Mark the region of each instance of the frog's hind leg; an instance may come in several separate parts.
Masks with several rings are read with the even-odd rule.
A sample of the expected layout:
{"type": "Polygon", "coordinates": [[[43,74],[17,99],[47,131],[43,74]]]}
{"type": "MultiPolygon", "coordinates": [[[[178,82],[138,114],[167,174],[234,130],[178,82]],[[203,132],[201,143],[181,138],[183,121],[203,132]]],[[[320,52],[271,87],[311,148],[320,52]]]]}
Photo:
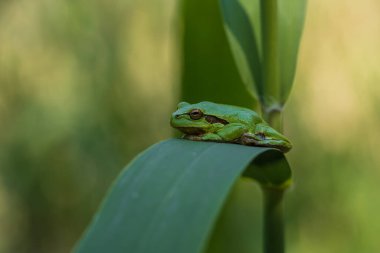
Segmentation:
{"type": "Polygon", "coordinates": [[[261,144],[260,141],[255,134],[249,133],[244,133],[240,138],[239,140],[240,144],[251,146],[264,146],[259,144],[261,144]]]}
{"type": "Polygon", "coordinates": [[[241,136],[240,141],[241,144],[246,145],[252,146],[267,147],[275,148],[280,150],[283,152],[288,152],[291,148],[292,147],[290,143],[290,142],[284,140],[278,139],[266,139],[265,135],[261,134],[258,134],[246,133],[241,136]]]}

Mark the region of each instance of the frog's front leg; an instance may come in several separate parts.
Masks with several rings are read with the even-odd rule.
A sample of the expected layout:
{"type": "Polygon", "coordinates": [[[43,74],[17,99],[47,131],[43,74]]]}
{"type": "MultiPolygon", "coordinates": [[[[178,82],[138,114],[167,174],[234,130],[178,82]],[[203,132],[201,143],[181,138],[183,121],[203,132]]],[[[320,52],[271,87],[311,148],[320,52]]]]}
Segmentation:
{"type": "Polygon", "coordinates": [[[195,135],[187,134],[182,137],[189,140],[198,141],[223,141],[222,137],[217,134],[216,133],[221,129],[225,126],[224,125],[220,123],[216,123],[211,125],[210,126],[206,131],[208,132],[199,135],[195,135]]]}
{"type": "Polygon", "coordinates": [[[217,135],[220,136],[221,140],[227,142],[233,142],[241,137],[244,133],[248,131],[248,128],[244,125],[240,123],[232,123],[225,125],[223,128],[216,132],[217,135]]]}
{"type": "Polygon", "coordinates": [[[206,133],[202,135],[186,135],[183,137],[190,140],[201,141],[207,141],[228,142],[233,142],[241,137],[244,133],[248,131],[248,130],[245,125],[238,123],[232,123],[225,125],[219,123],[215,123],[213,127],[209,133],[206,133]]]}
{"type": "Polygon", "coordinates": [[[214,133],[205,133],[207,134],[199,135],[185,135],[183,138],[190,140],[197,141],[223,141],[223,139],[218,135],[214,133]]]}

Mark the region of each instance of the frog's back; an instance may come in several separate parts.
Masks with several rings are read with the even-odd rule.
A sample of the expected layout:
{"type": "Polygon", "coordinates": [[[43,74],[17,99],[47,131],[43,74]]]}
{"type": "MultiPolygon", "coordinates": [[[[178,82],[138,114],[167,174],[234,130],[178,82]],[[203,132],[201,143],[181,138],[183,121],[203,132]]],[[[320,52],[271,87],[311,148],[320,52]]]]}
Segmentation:
{"type": "Polygon", "coordinates": [[[231,119],[236,123],[243,123],[254,127],[256,124],[264,122],[263,121],[260,116],[254,111],[247,108],[231,105],[219,104],[211,102],[205,101],[197,104],[197,108],[198,107],[203,110],[205,114],[209,113],[215,116],[223,119],[227,118],[231,119]]]}

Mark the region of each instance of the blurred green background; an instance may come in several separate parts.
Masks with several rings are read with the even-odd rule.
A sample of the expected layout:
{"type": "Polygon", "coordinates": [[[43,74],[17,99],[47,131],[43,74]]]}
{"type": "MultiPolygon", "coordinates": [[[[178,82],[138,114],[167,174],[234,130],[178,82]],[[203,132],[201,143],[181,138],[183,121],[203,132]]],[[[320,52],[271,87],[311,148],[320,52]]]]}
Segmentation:
{"type": "MultiPolygon", "coordinates": [[[[246,93],[234,65],[225,37],[216,0],[186,0],[180,3],[173,0],[114,1],[54,0],[7,0],[0,2],[0,246],[0,252],[68,252],[86,227],[110,184],[120,171],[136,154],[157,141],[170,137],[173,133],[168,124],[169,116],[181,98],[191,102],[206,100],[254,107],[255,103],[246,93]]],[[[295,84],[285,111],[285,132],[294,143],[294,150],[287,155],[294,170],[294,185],[288,193],[286,202],[287,244],[288,252],[302,253],[323,252],[380,252],[378,236],[380,230],[379,201],[380,157],[377,153],[380,145],[380,87],[379,54],[380,36],[380,2],[376,0],[348,1],[309,0],[308,9],[295,84]]],[[[240,217],[255,217],[244,220],[225,220],[217,226],[218,232],[229,225],[232,237],[238,237],[236,244],[230,245],[234,252],[243,252],[238,241],[252,241],[252,248],[260,252],[260,192],[249,182],[242,181],[238,184],[228,207],[222,214],[239,213],[240,217]],[[244,229],[233,233],[233,225],[244,229]]],[[[209,251],[221,252],[216,235],[209,251]]]]}

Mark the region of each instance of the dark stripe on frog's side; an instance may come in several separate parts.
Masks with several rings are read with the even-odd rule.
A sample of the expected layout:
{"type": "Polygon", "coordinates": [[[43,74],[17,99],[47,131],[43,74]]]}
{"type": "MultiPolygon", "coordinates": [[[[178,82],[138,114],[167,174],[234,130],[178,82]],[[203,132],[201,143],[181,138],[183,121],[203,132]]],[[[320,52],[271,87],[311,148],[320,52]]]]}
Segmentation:
{"type": "Polygon", "coordinates": [[[209,115],[205,115],[205,117],[206,121],[212,124],[216,123],[220,123],[224,125],[226,125],[230,123],[227,121],[214,116],[209,115]]]}

